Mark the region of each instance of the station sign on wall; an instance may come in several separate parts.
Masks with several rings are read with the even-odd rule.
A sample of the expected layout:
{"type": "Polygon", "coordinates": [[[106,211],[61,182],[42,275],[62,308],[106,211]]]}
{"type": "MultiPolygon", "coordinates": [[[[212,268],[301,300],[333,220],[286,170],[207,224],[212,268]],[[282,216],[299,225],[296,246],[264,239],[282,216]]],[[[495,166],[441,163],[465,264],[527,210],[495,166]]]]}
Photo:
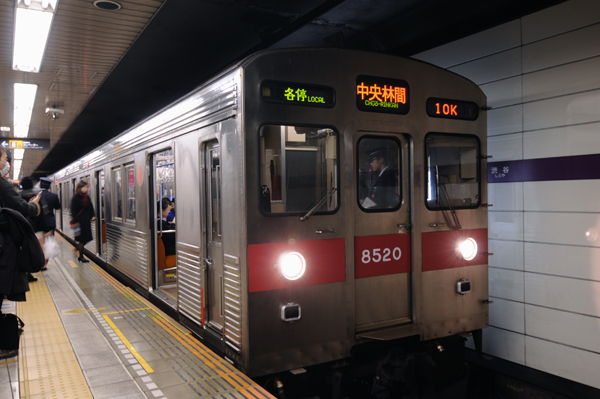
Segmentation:
{"type": "Polygon", "coordinates": [[[50,150],[50,140],[42,139],[4,139],[1,143],[2,146],[6,148],[13,149],[40,150],[50,150]]]}

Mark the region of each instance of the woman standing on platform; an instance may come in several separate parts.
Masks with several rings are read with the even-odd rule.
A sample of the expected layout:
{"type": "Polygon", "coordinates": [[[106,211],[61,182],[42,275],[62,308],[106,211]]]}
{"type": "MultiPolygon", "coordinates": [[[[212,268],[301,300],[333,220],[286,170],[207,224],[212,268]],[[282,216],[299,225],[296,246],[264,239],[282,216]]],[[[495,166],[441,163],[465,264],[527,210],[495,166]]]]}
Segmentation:
{"type": "Polygon", "coordinates": [[[79,255],[78,262],[89,262],[89,260],[85,259],[83,253],[83,249],[86,243],[92,241],[93,237],[91,227],[91,221],[96,220],[94,209],[91,200],[87,194],[88,190],[88,181],[82,180],[77,183],[75,193],[71,201],[71,213],[73,217],[71,221],[71,227],[74,231],[74,238],[78,243],[79,255]]]}

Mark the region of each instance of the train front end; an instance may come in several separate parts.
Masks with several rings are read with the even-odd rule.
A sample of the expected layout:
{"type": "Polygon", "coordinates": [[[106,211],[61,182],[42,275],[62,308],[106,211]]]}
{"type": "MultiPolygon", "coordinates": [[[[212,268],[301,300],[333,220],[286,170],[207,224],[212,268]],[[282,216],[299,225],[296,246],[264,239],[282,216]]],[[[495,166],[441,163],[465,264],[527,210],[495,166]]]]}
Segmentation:
{"type": "Polygon", "coordinates": [[[367,53],[330,49],[269,51],[249,58],[241,67],[243,86],[241,96],[242,138],[245,151],[244,190],[245,216],[241,234],[247,251],[240,261],[242,273],[242,342],[236,359],[250,376],[257,376],[289,370],[301,371],[310,366],[347,358],[357,346],[379,342],[399,342],[405,339],[429,342],[481,330],[488,324],[486,150],[486,97],[475,84],[455,74],[419,61],[367,53]]]}

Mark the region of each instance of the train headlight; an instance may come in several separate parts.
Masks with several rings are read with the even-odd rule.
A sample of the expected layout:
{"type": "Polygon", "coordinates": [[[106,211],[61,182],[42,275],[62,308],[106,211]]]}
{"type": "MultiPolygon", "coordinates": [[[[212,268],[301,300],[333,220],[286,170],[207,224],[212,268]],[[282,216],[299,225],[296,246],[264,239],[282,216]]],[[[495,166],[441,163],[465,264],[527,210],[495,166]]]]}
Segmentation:
{"type": "Polygon", "coordinates": [[[306,263],[304,257],[300,253],[296,252],[289,252],[281,255],[279,259],[278,264],[280,270],[283,276],[289,280],[296,280],[302,277],[305,272],[306,268],[306,263]]]}
{"type": "Polygon", "coordinates": [[[477,254],[478,247],[476,241],[472,238],[466,238],[466,239],[459,241],[457,248],[458,253],[464,260],[469,261],[475,258],[477,254]]]}

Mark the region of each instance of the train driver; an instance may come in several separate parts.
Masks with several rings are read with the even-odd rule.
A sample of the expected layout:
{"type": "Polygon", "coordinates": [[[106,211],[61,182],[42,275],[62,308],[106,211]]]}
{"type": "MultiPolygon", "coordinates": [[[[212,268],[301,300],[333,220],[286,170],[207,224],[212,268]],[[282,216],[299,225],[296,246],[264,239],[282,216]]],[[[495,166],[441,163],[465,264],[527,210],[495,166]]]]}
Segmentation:
{"type": "Polygon", "coordinates": [[[374,203],[369,208],[378,209],[393,208],[397,206],[399,202],[398,187],[398,175],[396,170],[392,168],[388,161],[386,151],[382,150],[378,150],[370,153],[370,163],[374,181],[370,192],[369,199],[374,203]]]}

